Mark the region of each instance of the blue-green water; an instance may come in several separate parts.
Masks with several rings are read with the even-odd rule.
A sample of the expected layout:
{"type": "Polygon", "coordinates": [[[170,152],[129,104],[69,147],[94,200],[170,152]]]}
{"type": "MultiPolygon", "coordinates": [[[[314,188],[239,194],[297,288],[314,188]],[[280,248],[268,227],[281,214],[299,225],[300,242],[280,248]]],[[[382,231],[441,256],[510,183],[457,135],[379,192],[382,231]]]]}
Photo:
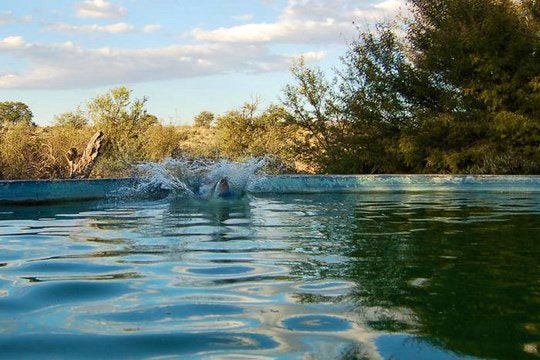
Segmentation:
{"type": "Polygon", "coordinates": [[[466,358],[513,359],[540,357],[540,193],[388,193],[247,196],[242,199],[207,201],[184,198],[157,201],[76,203],[44,206],[0,206],[0,358],[162,358],[359,359],[443,359],[466,358]]]}

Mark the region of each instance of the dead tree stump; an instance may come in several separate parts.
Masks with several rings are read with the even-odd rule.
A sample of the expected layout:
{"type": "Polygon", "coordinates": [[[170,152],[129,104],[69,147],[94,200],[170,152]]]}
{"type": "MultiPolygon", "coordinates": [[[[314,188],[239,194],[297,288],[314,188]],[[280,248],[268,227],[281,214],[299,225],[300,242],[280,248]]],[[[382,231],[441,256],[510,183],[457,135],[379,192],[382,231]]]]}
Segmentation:
{"type": "Polygon", "coordinates": [[[66,156],[69,166],[69,178],[76,179],[88,178],[93,168],[99,153],[102,143],[104,139],[104,135],[102,131],[97,131],[88,143],[83,153],[78,153],[77,148],[72,148],[67,152],[66,156]]]}

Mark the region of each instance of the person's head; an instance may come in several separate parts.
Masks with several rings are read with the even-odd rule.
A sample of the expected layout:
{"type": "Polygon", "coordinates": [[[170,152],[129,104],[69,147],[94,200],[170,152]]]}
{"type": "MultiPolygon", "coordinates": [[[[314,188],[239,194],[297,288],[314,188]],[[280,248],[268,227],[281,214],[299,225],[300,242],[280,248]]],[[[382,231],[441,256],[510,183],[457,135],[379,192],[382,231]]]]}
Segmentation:
{"type": "Polygon", "coordinates": [[[227,178],[221,178],[218,184],[218,191],[220,194],[224,193],[229,192],[229,184],[227,178]]]}

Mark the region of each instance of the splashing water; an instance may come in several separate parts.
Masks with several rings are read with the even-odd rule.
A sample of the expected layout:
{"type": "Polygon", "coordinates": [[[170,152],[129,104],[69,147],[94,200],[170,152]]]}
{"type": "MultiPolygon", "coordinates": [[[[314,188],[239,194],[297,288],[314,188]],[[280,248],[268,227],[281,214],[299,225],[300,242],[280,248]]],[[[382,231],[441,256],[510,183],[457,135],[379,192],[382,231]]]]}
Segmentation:
{"type": "Polygon", "coordinates": [[[148,194],[158,191],[166,191],[172,196],[186,195],[205,199],[209,199],[217,196],[219,191],[219,183],[225,178],[231,193],[235,198],[243,195],[250,183],[257,181],[258,177],[257,173],[266,165],[266,158],[253,158],[243,163],[224,161],[199,160],[177,159],[168,158],[159,163],[148,162],[136,165],[136,170],[141,180],[134,192],[140,194],[148,194]]]}

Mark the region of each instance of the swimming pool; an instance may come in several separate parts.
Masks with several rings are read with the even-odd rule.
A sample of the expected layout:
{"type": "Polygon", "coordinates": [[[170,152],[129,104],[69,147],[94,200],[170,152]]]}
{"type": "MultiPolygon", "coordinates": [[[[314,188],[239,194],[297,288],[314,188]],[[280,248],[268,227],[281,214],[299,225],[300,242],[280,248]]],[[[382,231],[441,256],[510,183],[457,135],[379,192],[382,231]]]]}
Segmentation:
{"type": "Polygon", "coordinates": [[[538,358],[540,342],[540,192],[450,191],[376,191],[372,192],[295,194],[255,193],[236,199],[204,201],[186,196],[154,200],[110,200],[30,206],[0,205],[0,358],[183,358],[377,359],[538,358]]]}

